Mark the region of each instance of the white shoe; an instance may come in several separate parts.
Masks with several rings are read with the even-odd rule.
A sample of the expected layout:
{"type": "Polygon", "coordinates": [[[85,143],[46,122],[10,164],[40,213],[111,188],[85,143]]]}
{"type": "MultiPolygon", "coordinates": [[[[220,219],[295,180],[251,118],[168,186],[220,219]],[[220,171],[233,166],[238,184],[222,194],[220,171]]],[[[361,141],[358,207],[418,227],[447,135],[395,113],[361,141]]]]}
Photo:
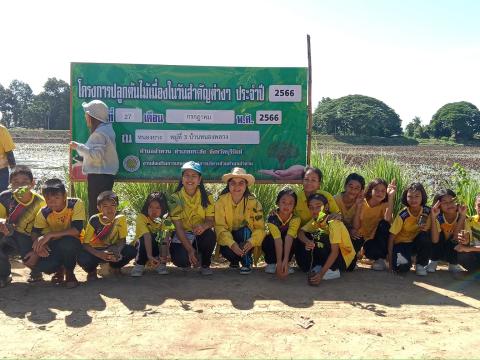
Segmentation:
{"type": "Polygon", "coordinates": [[[267,264],[265,268],[265,273],[272,274],[274,274],[276,271],[276,264],[267,264]]]}
{"type": "Polygon", "coordinates": [[[458,264],[449,264],[448,269],[449,273],[450,272],[456,273],[463,272],[463,268],[458,264]]]}
{"type": "Polygon", "coordinates": [[[397,266],[402,265],[408,264],[408,260],[400,253],[397,253],[397,266]]]}
{"type": "Polygon", "coordinates": [[[427,275],[427,271],[425,266],[418,264],[416,264],[415,267],[416,275],[421,276],[425,276],[427,275]]]}
{"type": "Polygon", "coordinates": [[[313,272],[318,273],[322,270],[322,266],[320,265],[316,265],[316,266],[312,268],[312,270],[313,272]]]}
{"type": "Polygon", "coordinates": [[[130,276],[135,277],[141,277],[143,275],[145,267],[144,265],[140,265],[136,264],[131,271],[130,276]]]}
{"type": "Polygon", "coordinates": [[[438,265],[438,261],[430,260],[429,264],[426,267],[426,271],[429,273],[434,273],[436,270],[438,265]]]}
{"type": "Polygon", "coordinates": [[[168,269],[167,268],[166,264],[161,264],[156,268],[156,272],[160,275],[168,275],[169,273],[168,269]]]}
{"type": "Polygon", "coordinates": [[[331,280],[335,279],[340,278],[340,271],[338,269],[334,271],[333,271],[330,269],[329,268],[325,274],[324,273],[323,280],[331,280]]]}
{"type": "Polygon", "coordinates": [[[384,259],[378,259],[376,260],[375,260],[371,267],[373,270],[378,271],[382,271],[386,270],[386,264],[384,259]]]}
{"type": "Polygon", "coordinates": [[[288,274],[294,274],[295,272],[294,268],[289,266],[288,270],[288,274]]]}

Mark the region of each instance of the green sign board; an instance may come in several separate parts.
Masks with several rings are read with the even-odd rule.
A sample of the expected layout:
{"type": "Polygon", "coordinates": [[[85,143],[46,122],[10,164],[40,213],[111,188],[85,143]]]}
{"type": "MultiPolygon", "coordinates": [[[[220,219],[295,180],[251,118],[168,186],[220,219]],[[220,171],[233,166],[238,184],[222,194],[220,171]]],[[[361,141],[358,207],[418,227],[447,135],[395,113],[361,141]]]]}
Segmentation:
{"type": "MultiPolygon", "coordinates": [[[[117,180],[175,180],[179,178],[181,164],[191,160],[202,163],[204,181],[217,181],[234,167],[243,167],[258,179],[266,182],[299,179],[298,174],[295,170],[306,164],[307,110],[307,68],[202,67],[197,66],[142,65],[124,64],[71,63],[71,128],[73,141],[85,143],[89,135],[81,103],[97,99],[104,101],[109,108],[109,119],[113,124],[120,164],[117,180]]],[[[77,180],[81,177],[74,153],[71,173],[72,179],[77,180]]]]}

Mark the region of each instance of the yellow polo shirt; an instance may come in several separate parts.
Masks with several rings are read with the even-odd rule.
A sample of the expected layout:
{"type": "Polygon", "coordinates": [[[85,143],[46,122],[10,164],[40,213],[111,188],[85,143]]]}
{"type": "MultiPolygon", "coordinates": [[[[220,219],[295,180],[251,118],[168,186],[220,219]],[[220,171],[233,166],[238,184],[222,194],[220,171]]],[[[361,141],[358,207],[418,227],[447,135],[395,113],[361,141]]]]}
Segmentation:
{"type": "Polygon", "coordinates": [[[205,217],[214,217],[214,202],[212,194],[208,194],[209,205],[203,209],[201,202],[201,194],[198,188],[193,197],[187,194],[183,186],[180,191],[171,195],[171,200],[175,205],[170,210],[170,218],[174,221],[181,221],[185,231],[192,231],[195,225],[205,222],[205,217]]]}
{"type": "Polygon", "coordinates": [[[278,214],[276,210],[275,212],[270,215],[267,220],[267,227],[269,232],[274,239],[282,238],[282,233],[290,236],[295,239],[297,236],[300,225],[301,219],[297,216],[291,214],[290,218],[284,223],[278,214]]]}
{"type": "Polygon", "coordinates": [[[101,212],[91,217],[86,228],[85,235],[83,243],[89,244],[93,247],[101,248],[115,244],[122,239],[126,239],[128,230],[127,229],[127,223],[125,215],[121,214],[116,215],[113,222],[104,222],[101,212]],[[96,235],[102,234],[101,233],[105,227],[111,225],[110,230],[105,235],[100,238],[96,235]]]}
{"type": "Polygon", "coordinates": [[[144,235],[148,233],[154,234],[164,229],[163,222],[161,223],[157,223],[155,222],[147,216],[141,213],[140,212],[137,216],[136,221],[136,233],[135,238],[132,243],[134,243],[144,235]]]}
{"type": "Polygon", "coordinates": [[[342,195],[341,193],[334,196],[335,201],[337,205],[340,210],[341,215],[342,213],[343,222],[346,226],[349,229],[353,227],[353,220],[355,215],[356,209],[356,205],[354,201],[354,204],[348,209],[347,209],[343,201],[342,195]]]}
{"type": "Polygon", "coordinates": [[[41,208],[46,205],[44,198],[36,192],[31,191],[32,195],[30,200],[25,203],[21,202],[12,191],[6,191],[1,194],[0,199],[0,218],[4,219],[8,219],[12,212],[14,212],[17,206],[21,206],[25,208],[14,222],[15,226],[15,230],[26,235],[30,235],[37,215],[41,208]]]}
{"type": "MultiPolygon", "coordinates": [[[[76,198],[67,198],[65,207],[61,211],[57,212],[54,211],[47,206],[44,206],[38,213],[35,219],[34,228],[42,230],[42,234],[66,230],[72,227],[72,221],[80,221],[85,222],[85,210],[83,200],[76,198]]],[[[83,240],[84,231],[83,229],[78,237],[83,240]]]]}
{"type": "Polygon", "coordinates": [[[480,219],[479,215],[475,215],[467,218],[465,224],[465,230],[470,232],[471,235],[470,240],[470,245],[473,246],[480,246],[480,219]]]}
{"type": "Polygon", "coordinates": [[[363,205],[362,212],[360,218],[361,223],[359,233],[365,240],[369,240],[374,238],[376,230],[380,221],[384,219],[385,213],[388,206],[388,202],[383,202],[378,205],[374,207],[371,207],[365,198],[363,205]]]}
{"type": "Polygon", "coordinates": [[[408,243],[413,242],[416,236],[420,233],[420,229],[417,223],[419,218],[422,213],[428,215],[426,224],[428,230],[431,227],[430,208],[424,205],[423,208],[417,216],[413,216],[410,212],[408,207],[401,210],[394,220],[390,229],[390,233],[395,235],[394,244],[403,243],[408,243]]]}

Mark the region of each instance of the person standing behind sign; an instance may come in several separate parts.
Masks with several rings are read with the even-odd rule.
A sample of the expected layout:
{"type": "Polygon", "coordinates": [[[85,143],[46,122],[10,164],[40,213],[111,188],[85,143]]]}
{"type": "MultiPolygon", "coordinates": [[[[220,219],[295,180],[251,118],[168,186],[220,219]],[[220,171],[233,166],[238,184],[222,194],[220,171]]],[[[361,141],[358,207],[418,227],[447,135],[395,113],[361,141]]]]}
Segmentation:
{"type": "Polygon", "coordinates": [[[96,214],[97,210],[96,205],[96,201],[99,194],[104,191],[111,191],[114,183],[114,177],[117,173],[119,168],[119,162],[115,142],[115,133],[113,129],[112,124],[108,122],[108,108],[106,104],[99,100],[93,100],[88,103],[83,102],[82,106],[85,112],[85,118],[87,126],[90,130],[90,135],[86,143],[82,144],[74,141],[70,142],[70,147],[78,152],[83,158],[83,165],[82,170],[87,175],[88,197],[89,203],[88,208],[90,217],[96,214]]]}
{"type": "Polygon", "coordinates": [[[6,127],[0,124],[0,192],[1,192],[7,189],[9,184],[9,167],[12,169],[16,164],[14,155],[13,150],[15,149],[15,145],[9,132],[6,127]]]}

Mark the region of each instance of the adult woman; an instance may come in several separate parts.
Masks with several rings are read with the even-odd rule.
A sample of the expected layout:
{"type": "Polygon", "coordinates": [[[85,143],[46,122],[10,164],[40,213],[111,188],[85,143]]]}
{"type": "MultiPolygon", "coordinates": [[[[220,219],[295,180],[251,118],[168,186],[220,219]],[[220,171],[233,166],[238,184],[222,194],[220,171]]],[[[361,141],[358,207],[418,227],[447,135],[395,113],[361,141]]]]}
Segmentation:
{"type": "Polygon", "coordinates": [[[213,229],[214,223],[214,203],[212,195],[207,192],[202,181],[202,169],[200,164],[191,161],[186,163],[181,167],[182,175],[176,190],[171,198],[170,211],[170,216],[175,226],[175,234],[172,239],[170,250],[172,261],[176,266],[184,268],[197,265],[200,260],[201,271],[202,275],[211,275],[211,258],[216,241],[213,229]]]}
{"type": "Polygon", "coordinates": [[[265,235],[264,222],[262,206],[252,193],[249,192],[248,186],[254,185],[255,179],[252,175],[246,173],[245,169],[236,167],[229,173],[223,175],[221,180],[227,184],[226,188],[222,191],[215,205],[215,230],[221,254],[230,262],[230,267],[237,268],[240,261],[242,265],[240,269],[240,274],[248,274],[251,272],[252,256],[252,249],[255,247],[260,248],[265,235]]]}

